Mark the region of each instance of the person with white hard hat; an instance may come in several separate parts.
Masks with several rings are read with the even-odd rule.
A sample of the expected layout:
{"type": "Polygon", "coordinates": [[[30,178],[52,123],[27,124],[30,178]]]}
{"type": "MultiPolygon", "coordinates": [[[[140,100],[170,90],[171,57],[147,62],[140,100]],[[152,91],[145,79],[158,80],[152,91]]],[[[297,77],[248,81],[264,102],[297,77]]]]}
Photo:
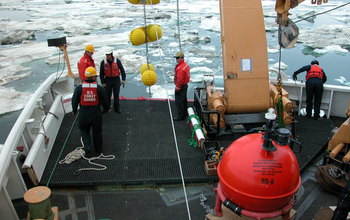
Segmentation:
{"type": "Polygon", "coordinates": [[[120,59],[114,57],[113,54],[113,50],[109,50],[105,52],[106,56],[104,60],[101,61],[100,70],[100,79],[103,86],[106,90],[107,92],[107,96],[109,104],[109,106],[111,102],[112,92],[114,98],[113,107],[114,111],[118,113],[121,113],[121,109],[119,101],[120,86],[122,85],[124,89],[126,83],[125,80],[126,80],[126,76],[124,68],[120,60],[120,59]],[[121,80],[120,78],[121,75],[121,80]]]}

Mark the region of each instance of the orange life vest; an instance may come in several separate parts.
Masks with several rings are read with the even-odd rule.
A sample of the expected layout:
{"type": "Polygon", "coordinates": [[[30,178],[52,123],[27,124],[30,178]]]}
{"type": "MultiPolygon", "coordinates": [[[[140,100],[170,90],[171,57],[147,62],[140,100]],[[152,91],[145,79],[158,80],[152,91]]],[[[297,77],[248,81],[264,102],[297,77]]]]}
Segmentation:
{"type": "Polygon", "coordinates": [[[80,100],[80,104],[83,106],[94,106],[99,105],[99,98],[97,90],[97,83],[95,82],[91,83],[83,82],[82,87],[82,92],[80,100]]]}
{"type": "Polygon", "coordinates": [[[311,67],[309,71],[307,72],[306,76],[306,80],[308,80],[310,78],[314,77],[318,78],[323,79],[323,72],[322,68],[317,65],[311,65],[311,67]]]}
{"type": "Polygon", "coordinates": [[[120,76],[120,71],[119,67],[117,63],[117,58],[113,61],[112,66],[111,66],[105,58],[104,63],[104,71],[105,77],[116,77],[120,76]]]}

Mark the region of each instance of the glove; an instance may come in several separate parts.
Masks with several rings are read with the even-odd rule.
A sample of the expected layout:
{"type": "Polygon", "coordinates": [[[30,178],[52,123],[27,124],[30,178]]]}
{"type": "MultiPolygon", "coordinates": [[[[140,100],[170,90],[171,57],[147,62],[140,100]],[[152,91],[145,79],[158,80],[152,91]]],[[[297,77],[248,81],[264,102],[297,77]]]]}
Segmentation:
{"type": "Polygon", "coordinates": [[[126,84],[125,80],[122,80],[121,83],[123,87],[124,88],[125,88],[125,84],[126,84]]]}
{"type": "Polygon", "coordinates": [[[294,81],[295,80],[296,82],[297,78],[297,74],[295,72],[292,77],[294,81]]]}
{"type": "Polygon", "coordinates": [[[107,87],[105,83],[103,83],[102,86],[104,88],[106,88],[107,87]]]}

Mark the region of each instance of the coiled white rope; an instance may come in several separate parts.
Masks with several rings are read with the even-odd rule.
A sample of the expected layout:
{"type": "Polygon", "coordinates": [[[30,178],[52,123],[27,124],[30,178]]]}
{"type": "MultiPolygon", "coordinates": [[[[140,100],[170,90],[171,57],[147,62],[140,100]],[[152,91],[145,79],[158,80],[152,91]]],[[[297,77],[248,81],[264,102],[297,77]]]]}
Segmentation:
{"type": "Polygon", "coordinates": [[[84,145],[82,139],[81,137],[81,139],[82,147],[78,147],[74,150],[68,154],[67,154],[65,158],[59,161],[59,164],[69,164],[73,162],[82,158],[86,160],[92,165],[97,166],[97,167],[80,168],[72,174],[77,175],[82,171],[86,171],[91,170],[99,171],[106,170],[107,168],[107,166],[94,162],[92,161],[97,160],[111,160],[115,159],[115,156],[113,155],[105,155],[102,153],[98,156],[89,158],[85,157],[84,145]]]}
{"type": "Polygon", "coordinates": [[[77,148],[73,151],[68,154],[67,154],[65,158],[59,161],[59,164],[69,164],[77,160],[78,160],[83,157],[84,159],[88,159],[90,158],[85,158],[85,150],[84,152],[83,147],[79,147],[77,148]]]}

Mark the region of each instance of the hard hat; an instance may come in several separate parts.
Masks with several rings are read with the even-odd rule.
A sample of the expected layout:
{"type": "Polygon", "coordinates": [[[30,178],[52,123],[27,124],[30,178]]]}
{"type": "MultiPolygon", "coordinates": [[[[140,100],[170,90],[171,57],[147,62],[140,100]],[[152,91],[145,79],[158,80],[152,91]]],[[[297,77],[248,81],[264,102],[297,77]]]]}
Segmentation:
{"type": "Polygon", "coordinates": [[[97,75],[96,73],[96,69],[93,67],[88,67],[87,69],[86,67],[85,74],[84,73],[85,77],[93,77],[97,75]]]}
{"type": "Polygon", "coordinates": [[[311,65],[317,64],[318,66],[319,64],[320,63],[316,60],[312,60],[314,61],[311,61],[311,65]]]}
{"type": "Polygon", "coordinates": [[[94,46],[91,44],[89,44],[85,46],[85,51],[92,52],[93,54],[94,50],[94,46]]]}
{"type": "Polygon", "coordinates": [[[185,57],[183,52],[177,52],[175,56],[176,57],[184,58],[185,57]]]}
{"type": "Polygon", "coordinates": [[[113,54],[113,50],[111,49],[109,49],[105,51],[105,55],[113,54]]]}

